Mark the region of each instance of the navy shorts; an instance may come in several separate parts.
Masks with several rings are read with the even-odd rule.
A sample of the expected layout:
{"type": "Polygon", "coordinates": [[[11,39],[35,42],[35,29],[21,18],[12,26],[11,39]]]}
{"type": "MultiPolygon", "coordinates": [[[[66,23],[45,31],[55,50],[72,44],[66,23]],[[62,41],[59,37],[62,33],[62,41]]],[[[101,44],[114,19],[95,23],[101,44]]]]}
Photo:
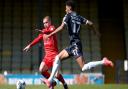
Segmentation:
{"type": "Polygon", "coordinates": [[[68,52],[69,56],[73,56],[73,57],[77,58],[81,56],[83,56],[82,47],[82,46],[81,42],[76,42],[78,43],[73,43],[73,44],[66,48],[64,49],[68,52]]]}

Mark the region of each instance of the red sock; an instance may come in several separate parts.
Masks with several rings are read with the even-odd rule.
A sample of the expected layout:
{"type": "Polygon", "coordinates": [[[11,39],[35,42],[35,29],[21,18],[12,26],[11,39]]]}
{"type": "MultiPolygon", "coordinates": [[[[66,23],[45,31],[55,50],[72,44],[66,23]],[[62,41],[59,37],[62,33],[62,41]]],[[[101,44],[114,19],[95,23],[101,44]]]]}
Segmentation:
{"type": "Polygon", "coordinates": [[[44,77],[48,79],[50,77],[50,73],[46,71],[41,73],[44,77]]]}
{"type": "Polygon", "coordinates": [[[63,84],[65,84],[65,81],[62,75],[60,73],[56,78],[63,84]]]}

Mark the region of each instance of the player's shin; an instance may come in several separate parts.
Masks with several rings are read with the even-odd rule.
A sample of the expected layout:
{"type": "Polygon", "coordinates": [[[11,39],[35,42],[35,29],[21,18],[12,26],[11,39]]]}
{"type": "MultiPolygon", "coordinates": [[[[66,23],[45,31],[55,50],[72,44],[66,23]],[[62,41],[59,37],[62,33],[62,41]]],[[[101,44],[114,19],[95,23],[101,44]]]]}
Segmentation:
{"type": "Polygon", "coordinates": [[[40,73],[44,76],[44,77],[48,79],[50,77],[50,73],[47,71],[43,72],[40,73]]]}
{"type": "Polygon", "coordinates": [[[58,54],[55,58],[54,64],[53,65],[52,72],[48,80],[51,81],[52,81],[52,80],[54,77],[59,67],[60,63],[60,61],[58,56],[58,54]]]}
{"type": "Polygon", "coordinates": [[[102,61],[98,61],[90,62],[86,64],[85,63],[82,69],[82,71],[84,71],[92,68],[97,66],[102,65],[104,64],[103,59],[102,61]]]}

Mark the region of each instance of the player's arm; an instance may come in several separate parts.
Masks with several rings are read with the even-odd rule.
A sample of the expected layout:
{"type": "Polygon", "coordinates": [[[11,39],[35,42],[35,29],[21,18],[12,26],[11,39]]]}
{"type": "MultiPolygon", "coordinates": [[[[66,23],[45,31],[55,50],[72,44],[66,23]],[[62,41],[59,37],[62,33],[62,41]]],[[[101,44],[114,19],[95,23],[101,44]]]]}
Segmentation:
{"type": "Polygon", "coordinates": [[[65,24],[64,23],[63,21],[62,23],[59,27],[49,34],[45,36],[45,40],[46,39],[51,36],[57,33],[63,29],[65,24]]]}
{"type": "Polygon", "coordinates": [[[28,45],[22,50],[25,51],[27,52],[30,48],[36,44],[43,38],[42,34],[41,34],[36,38],[28,45]]]}
{"type": "Polygon", "coordinates": [[[93,30],[96,35],[99,36],[100,36],[100,34],[98,30],[96,28],[94,24],[94,23],[89,20],[86,20],[85,26],[86,24],[88,26],[90,30],[93,30]]]}
{"type": "Polygon", "coordinates": [[[45,36],[45,40],[46,39],[54,34],[55,34],[60,31],[64,28],[65,24],[67,24],[68,20],[69,22],[70,14],[66,14],[63,19],[61,25],[54,31],[48,35],[45,36]]]}
{"type": "Polygon", "coordinates": [[[47,34],[52,32],[52,30],[47,30],[43,31],[45,30],[35,29],[35,31],[40,33],[43,34],[47,34]]]}
{"type": "Polygon", "coordinates": [[[62,22],[62,24],[54,31],[50,34],[49,35],[49,36],[53,36],[52,35],[57,33],[63,29],[65,24],[62,22]]]}
{"type": "Polygon", "coordinates": [[[55,29],[54,25],[53,27],[48,30],[45,30],[35,29],[35,31],[40,33],[43,34],[48,34],[52,33],[55,29]]]}

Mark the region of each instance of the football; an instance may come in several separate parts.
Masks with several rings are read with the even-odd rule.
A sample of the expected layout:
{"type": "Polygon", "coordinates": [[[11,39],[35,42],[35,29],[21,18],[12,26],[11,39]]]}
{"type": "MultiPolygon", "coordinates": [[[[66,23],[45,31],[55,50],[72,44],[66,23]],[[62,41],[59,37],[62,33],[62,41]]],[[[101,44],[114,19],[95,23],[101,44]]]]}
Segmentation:
{"type": "Polygon", "coordinates": [[[16,89],[25,89],[26,85],[25,81],[23,80],[18,80],[16,84],[16,89]]]}

